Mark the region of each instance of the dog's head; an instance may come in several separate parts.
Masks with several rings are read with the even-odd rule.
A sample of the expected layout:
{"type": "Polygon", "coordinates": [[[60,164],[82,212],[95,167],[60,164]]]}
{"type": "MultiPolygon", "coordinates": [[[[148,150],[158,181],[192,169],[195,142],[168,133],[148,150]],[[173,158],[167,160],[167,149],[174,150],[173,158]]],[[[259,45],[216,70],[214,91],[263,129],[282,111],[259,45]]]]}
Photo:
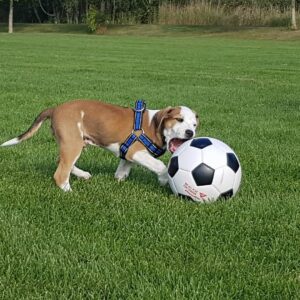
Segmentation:
{"type": "Polygon", "coordinates": [[[177,107],[168,107],[165,109],[159,111],[156,115],[156,125],[160,133],[163,137],[167,145],[167,149],[172,153],[176,151],[179,146],[186,141],[193,138],[195,135],[196,130],[199,123],[199,119],[197,114],[189,108],[184,106],[177,107]]]}

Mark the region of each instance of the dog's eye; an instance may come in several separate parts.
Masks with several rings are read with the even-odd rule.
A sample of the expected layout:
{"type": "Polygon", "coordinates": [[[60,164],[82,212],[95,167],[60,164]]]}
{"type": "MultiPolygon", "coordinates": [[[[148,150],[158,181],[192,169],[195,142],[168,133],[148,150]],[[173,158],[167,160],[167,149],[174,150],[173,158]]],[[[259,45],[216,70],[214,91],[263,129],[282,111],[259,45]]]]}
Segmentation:
{"type": "Polygon", "coordinates": [[[193,124],[194,127],[198,126],[196,125],[198,124],[193,124]]]}
{"type": "Polygon", "coordinates": [[[177,121],[181,123],[185,120],[182,118],[176,118],[177,121]]]}

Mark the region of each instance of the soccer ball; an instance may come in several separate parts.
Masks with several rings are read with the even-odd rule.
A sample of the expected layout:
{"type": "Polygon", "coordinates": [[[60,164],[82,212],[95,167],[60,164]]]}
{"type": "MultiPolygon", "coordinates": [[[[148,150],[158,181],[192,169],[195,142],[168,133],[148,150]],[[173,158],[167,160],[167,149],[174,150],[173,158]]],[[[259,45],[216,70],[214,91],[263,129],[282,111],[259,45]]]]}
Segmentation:
{"type": "Polygon", "coordinates": [[[177,148],[170,160],[168,167],[168,174],[169,184],[174,194],[188,197],[197,202],[213,202],[220,198],[227,199],[235,195],[239,188],[241,181],[242,173],[240,163],[238,158],[234,151],[227,145],[221,141],[214,138],[206,137],[200,137],[187,141],[177,148]]]}

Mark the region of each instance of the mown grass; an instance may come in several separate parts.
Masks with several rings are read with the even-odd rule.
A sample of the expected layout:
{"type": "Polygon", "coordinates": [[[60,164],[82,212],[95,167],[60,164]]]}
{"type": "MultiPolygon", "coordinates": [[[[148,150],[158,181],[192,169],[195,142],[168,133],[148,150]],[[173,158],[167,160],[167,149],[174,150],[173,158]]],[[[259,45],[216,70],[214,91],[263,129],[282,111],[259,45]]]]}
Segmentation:
{"type": "MultiPolygon", "coordinates": [[[[112,154],[96,148],[90,148],[80,157],[79,166],[94,175],[90,181],[71,180],[73,192],[66,194],[56,188],[52,179],[56,164],[57,149],[47,123],[33,139],[15,147],[0,149],[0,298],[5,299],[94,299],[297,299],[300,291],[299,254],[300,239],[299,230],[299,169],[300,41],[269,41],[193,36],[175,37],[108,36],[46,34],[29,34],[0,35],[0,112],[1,142],[11,138],[25,130],[39,112],[45,108],[76,98],[92,98],[129,106],[138,98],[145,98],[149,108],[160,108],[170,105],[188,105],[199,112],[202,124],[198,134],[212,136],[225,141],[235,149],[241,161],[244,176],[240,192],[235,199],[210,205],[199,205],[181,200],[172,195],[168,187],[160,187],[155,176],[147,170],[135,167],[128,181],[117,185],[113,177],[118,161],[112,154]]],[[[166,164],[170,156],[166,155],[163,159],[166,164]]]]}

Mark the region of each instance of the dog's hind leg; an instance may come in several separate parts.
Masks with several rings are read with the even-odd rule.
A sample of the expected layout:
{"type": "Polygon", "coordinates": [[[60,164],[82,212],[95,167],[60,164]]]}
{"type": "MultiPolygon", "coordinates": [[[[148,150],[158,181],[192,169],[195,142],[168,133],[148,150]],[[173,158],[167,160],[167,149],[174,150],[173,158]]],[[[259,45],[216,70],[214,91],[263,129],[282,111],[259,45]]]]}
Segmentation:
{"type": "MultiPolygon", "coordinates": [[[[67,191],[71,191],[71,187],[69,181],[70,174],[73,169],[74,172],[74,166],[80,155],[83,147],[83,143],[80,139],[75,143],[76,142],[70,143],[60,143],[60,153],[59,164],[57,169],[54,175],[54,178],[56,183],[62,190],[67,191]]],[[[75,167],[75,172],[80,170],[75,167]]],[[[79,171],[83,172],[82,170],[79,171]]]]}

